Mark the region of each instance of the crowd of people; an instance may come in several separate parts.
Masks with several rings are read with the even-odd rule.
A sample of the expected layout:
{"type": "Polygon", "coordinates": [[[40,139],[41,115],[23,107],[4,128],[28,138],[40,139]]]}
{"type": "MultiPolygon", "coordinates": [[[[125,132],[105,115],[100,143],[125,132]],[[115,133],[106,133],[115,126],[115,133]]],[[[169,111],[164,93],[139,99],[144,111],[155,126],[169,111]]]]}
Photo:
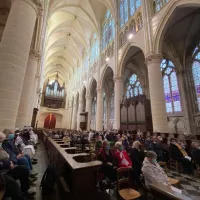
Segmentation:
{"type": "Polygon", "coordinates": [[[13,200],[17,200],[34,199],[36,192],[30,190],[30,186],[36,182],[38,173],[33,172],[33,165],[37,163],[37,159],[34,157],[38,142],[38,136],[33,131],[32,127],[25,126],[22,130],[18,129],[14,130],[6,129],[2,132],[0,132],[0,162],[1,182],[4,186],[4,198],[10,197],[13,200]],[[16,181],[16,180],[20,180],[20,188],[16,181]]]}
{"type": "Polygon", "coordinates": [[[133,182],[137,185],[141,183],[141,177],[143,177],[147,187],[154,182],[158,182],[166,185],[170,185],[167,175],[159,164],[159,162],[165,162],[170,168],[170,161],[176,161],[183,167],[183,173],[192,175],[197,165],[200,165],[200,142],[192,142],[192,148],[188,148],[184,140],[180,139],[172,138],[167,143],[161,135],[152,134],[154,135],[147,134],[144,136],[142,132],[133,131],[132,133],[114,132],[97,132],[90,130],[90,132],[72,131],[58,131],[56,132],[50,131],[51,136],[56,138],[67,138],[70,146],[74,146],[77,144],[84,144],[94,143],[94,148],[99,151],[97,159],[101,161],[102,165],[99,170],[98,180],[104,184],[109,184],[109,182],[115,182],[117,178],[117,169],[121,167],[126,167],[131,169],[133,182]]]}

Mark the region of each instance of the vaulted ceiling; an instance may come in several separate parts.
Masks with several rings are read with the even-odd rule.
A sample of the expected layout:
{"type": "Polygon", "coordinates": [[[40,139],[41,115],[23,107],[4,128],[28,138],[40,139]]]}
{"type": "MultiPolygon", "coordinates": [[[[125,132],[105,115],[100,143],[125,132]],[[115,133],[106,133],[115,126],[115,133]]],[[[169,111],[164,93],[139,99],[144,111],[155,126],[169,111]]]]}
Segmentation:
{"type": "Polygon", "coordinates": [[[58,70],[60,78],[64,81],[69,81],[74,74],[78,67],[80,67],[82,62],[82,56],[84,52],[89,53],[90,47],[90,43],[91,35],[95,33],[100,36],[102,22],[107,9],[110,9],[111,13],[115,16],[115,0],[51,0],[50,2],[48,22],[46,46],[45,55],[45,78],[51,77],[54,78],[56,73],[58,70]]]}

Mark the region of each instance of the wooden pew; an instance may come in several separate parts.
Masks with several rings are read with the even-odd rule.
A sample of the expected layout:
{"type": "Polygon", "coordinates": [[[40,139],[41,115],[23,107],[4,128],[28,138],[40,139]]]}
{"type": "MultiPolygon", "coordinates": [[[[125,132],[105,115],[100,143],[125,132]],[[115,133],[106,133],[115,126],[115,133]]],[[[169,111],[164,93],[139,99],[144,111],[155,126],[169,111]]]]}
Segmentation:
{"type": "Polygon", "coordinates": [[[55,164],[56,170],[57,181],[59,188],[62,188],[64,192],[64,196],[68,199],[78,200],[83,199],[92,200],[96,199],[96,185],[97,171],[102,163],[99,161],[90,161],[90,154],[84,153],[76,154],[76,147],[62,148],[60,141],[52,139],[53,138],[47,137],[47,133],[43,133],[45,143],[49,157],[50,163],[55,164]]]}
{"type": "Polygon", "coordinates": [[[160,199],[165,200],[192,200],[192,199],[184,195],[173,190],[168,186],[166,186],[162,184],[155,183],[155,184],[150,185],[150,188],[155,200],[162,200],[160,199]]]}

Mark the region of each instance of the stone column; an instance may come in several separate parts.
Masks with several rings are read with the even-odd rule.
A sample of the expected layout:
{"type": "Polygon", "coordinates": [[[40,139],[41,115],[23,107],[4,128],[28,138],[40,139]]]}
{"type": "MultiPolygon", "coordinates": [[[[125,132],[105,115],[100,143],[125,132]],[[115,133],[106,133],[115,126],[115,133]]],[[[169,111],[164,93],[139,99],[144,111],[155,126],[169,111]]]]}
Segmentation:
{"type": "Polygon", "coordinates": [[[87,126],[87,130],[90,130],[91,126],[91,122],[92,108],[92,99],[91,95],[86,95],[86,112],[88,112],[88,117],[87,126]]]}
{"type": "Polygon", "coordinates": [[[166,107],[164,95],[163,82],[162,75],[160,67],[161,61],[161,56],[156,54],[151,54],[153,55],[150,55],[146,58],[146,62],[148,69],[149,84],[151,108],[153,125],[153,130],[159,132],[167,132],[169,131],[167,119],[166,107]]]}
{"type": "Polygon", "coordinates": [[[186,85],[187,83],[185,79],[186,78],[185,76],[187,72],[187,70],[182,67],[178,70],[177,75],[177,76],[179,83],[180,89],[179,87],[180,97],[181,95],[182,111],[184,112],[184,116],[186,124],[187,134],[192,134],[193,132],[192,122],[193,120],[192,113],[190,112],[191,108],[191,104],[188,102],[191,102],[190,96],[187,94],[186,85]]]}
{"type": "Polygon", "coordinates": [[[77,104],[75,101],[73,107],[72,122],[72,128],[71,126],[72,130],[75,130],[76,129],[76,125],[77,121],[76,122],[77,118],[77,104]]]}
{"type": "Polygon", "coordinates": [[[0,69],[1,73],[0,74],[0,130],[7,128],[14,128],[16,120],[21,94],[23,85],[24,77],[26,70],[29,54],[33,33],[38,10],[37,8],[39,5],[33,0],[14,0],[12,3],[11,8],[6,25],[4,31],[0,45],[0,63],[1,61],[0,69]]]}
{"type": "Polygon", "coordinates": [[[81,101],[79,101],[78,111],[77,120],[77,130],[81,130],[80,129],[81,115],[79,114],[83,112],[83,102],[81,101]]]}
{"type": "Polygon", "coordinates": [[[103,129],[103,99],[102,90],[101,88],[97,88],[97,106],[96,121],[96,131],[102,131],[103,129]]]}
{"type": "Polygon", "coordinates": [[[30,116],[32,115],[33,107],[32,107],[34,102],[36,90],[35,85],[35,81],[38,64],[40,58],[40,54],[39,54],[35,51],[31,50],[30,53],[25,75],[24,80],[21,96],[20,101],[16,122],[16,124],[15,126],[20,128],[26,125],[30,125],[30,116]]]}
{"type": "Polygon", "coordinates": [[[115,98],[114,102],[115,106],[115,112],[114,117],[115,115],[114,129],[115,129],[119,130],[120,128],[120,104],[122,96],[122,78],[117,76],[117,77],[114,78],[115,85],[114,87],[115,93],[115,97],[113,98],[115,98]]]}

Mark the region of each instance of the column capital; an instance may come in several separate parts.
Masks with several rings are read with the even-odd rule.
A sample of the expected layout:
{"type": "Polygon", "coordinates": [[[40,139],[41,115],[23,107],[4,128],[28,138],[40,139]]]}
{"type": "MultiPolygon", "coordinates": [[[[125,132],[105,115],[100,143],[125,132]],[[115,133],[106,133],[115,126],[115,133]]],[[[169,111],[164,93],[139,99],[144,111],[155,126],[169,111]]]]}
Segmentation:
{"type": "Polygon", "coordinates": [[[123,81],[121,76],[114,76],[113,80],[114,78],[114,82],[122,82],[123,81]]]}
{"type": "Polygon", "coordinates": [[[38,61],[41,60],[41,55],[38,51],[31,49],[29,54],[29,58],[30,57],[38,61]]]}
{"type": "Polygon", "coordinates": [[[154,63],[161,63],[162,55],[158,54],[149,54],[146,56],[146,60],[145,60],[147,65],[154,63]]]}
{"type": "MultiPolygon", "coordinates": [[[[41,15],[42,11],[43,11],[42,6],[42,4],[41,0],[21,0],[26,2],[33,7],[36,12],[37,15],[41,15]]],[[[12,3],[15,1],[17,0],[12,0],[12,3]]]]}

